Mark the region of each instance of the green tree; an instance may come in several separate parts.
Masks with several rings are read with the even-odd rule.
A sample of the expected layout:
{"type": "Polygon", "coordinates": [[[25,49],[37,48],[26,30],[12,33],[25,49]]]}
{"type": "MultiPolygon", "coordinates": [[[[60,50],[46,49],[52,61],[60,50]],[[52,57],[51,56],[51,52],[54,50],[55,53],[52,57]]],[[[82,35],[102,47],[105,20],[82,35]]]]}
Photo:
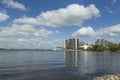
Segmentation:
{"type": "Polygon", "coordinates": [[[113,52],[113,51],[117,52],[115,51],[119,51],[120,47],[120,45],[112,43],[111,42],[108,46],[108,49],[113,52]]]}
{"type": "Polygon", "coordinates": [[[118,45],[118,49],[120,52],[120,42],[118,45]]]}
{"type": "Polygon", "coordinates": [[[93,48],[93,50],[98,51],[105,51],[106,49],[107,48],[101,45],[94,45],[93,48]]]}

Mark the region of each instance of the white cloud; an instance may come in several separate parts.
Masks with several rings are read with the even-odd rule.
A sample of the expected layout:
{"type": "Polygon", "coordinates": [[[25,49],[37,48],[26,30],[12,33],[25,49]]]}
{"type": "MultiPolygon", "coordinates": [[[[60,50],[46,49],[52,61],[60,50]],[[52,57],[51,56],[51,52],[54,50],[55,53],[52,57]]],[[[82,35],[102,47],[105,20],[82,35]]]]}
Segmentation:
{"type": "Polygon", "coordinates": [[[105,28],[112,32],[119,33],[120,31],[120,24],[116,24],[118,25],[111,26],[107,28],[105,28]]]}
{"type": "Polygon", "coordinates": [[[3,0],[2,2],[8,6],[9,7],[15,9],[26,10],[26,7],[22,4],[18,2],[16,2],[13,0],[3,0]]]}
{"type": "Polygon", "coordinates": [[[57,32],[55,32],[46,30],[46,29],[43,28],[39,30],[35,33],[35,36],[42,37],[47,37],[54,34],[55,33],[57,32]]]}
{"type": "Polygon", "coordinates": [[[9,17],[7,14],[3,13],[0,12],[0,22],[2,22],[8,19],[9,17]]]}
{"type": "Polygon", "coordinates": [[[34,33],[36,31],[33,26],[29,25],[21,25],[13,24],[12,26],[4,28],[1,28],[0,35],[0,37],[8,38],[15,37],[20,37],[27,36],[34,33]]]}
{"type": "Polygon", "coordinates": [[[69,5],[65,8],[61,8],[57,10],[47,11],[48,12],[43,12],[39,15],[34,18],[29,18],[25,17],[17,19],[16,19],[12,22],[17,23],[25,23],[29,24],[38,25],[46,26],[55,27],[66,26],[77,25],[77,26],[82,24],[85,20],[91,19],[93,17],[97,17],[101,15],[99,13],[101,12],[94,6],[96,5],[92,4],[86,7],[82,5],[76,4],[72,4],[70,5],[69,5]]]}
{"type": "Polygon", "coordinates": [[[57,45],[58,46],[63,46],[63,40],[55,40],[49,41],[45,39],[43,40],[40,38],[29,39],[21,38],[9,38],[3,39],[5,38],[0,38],[0,47],[3,48],[11,48],[9,49],[13,48],[24,49],[22,48],[27,49],[25,48],[32,49],[55,49],[57,45]]]}
{"type": "Polygon", "coordinates": [[[92,27],[82,27],[82,28],[73,33],[72,36],[94,36],[95,34],[95,32],[92,27]]]}
{"type": "Polygon", "coordinates": [[[17,24],[13,24],[12,26],[4,28],[1,28],[0,35],[0,37],[6,37],[4,38],[8,37],[6,38],[16,37],[14,38],[20,37],[33,36],[37,37],[46,38],[52,35],[57,34],[58,34],[59,31],[51,31],[44,28],[37,29],[36,30],[34,26],[26,24],[22,25],[24,24],[18,24],[20,25],[17,24]]]}
{"type": "Polygon", "coordinates": [[[85,36],[93,36],[98,37],[109,36],[107,37],[119,36],[120,34],[120,24],[116,24],[118,25],[110,26],[96,30],[96,31],[91,27],[83,27],[80,29],[76,31],[71,35],[73,36],[80,36],[78,37],[85,36]]]}
{"type": "Polygon", "coordinates": [[[53,35],[58,34],[59,31],[52,31],[44,28],[36,29],[34,26],[26,24],[22,25],[24,24],[14,24],[8,27],[6,27],[0,28],[0,47],[3,48],[42,48],[44,45],[44,48],[49,48],[47,47],[52,48],[53,48],[51,44],[50,46],[50,43],[52,41],[47,41],[46,43],[47,38],[48,38],[53,35]],[[48,43],[49,45],[47,45],[48,43]]]}
{"type": "Polygon", "coordinates": [[[22,18],[16,19],[12,22],[17,23],[22,23],[35,25],[39,25],[39,21],[38,23],[37,19],[33,18],[23,17],[22,18]]]}
{"type": "Polygon", "coordinates": [[[119,36],[120,32],[120,24],[115,25],[104,28],[100,29],[96,32],[97,35],[102,36],[119,36]]]}
{"type": "Polygon", "coordinates": [[[74,4],[70,4],[72,5],[67,6],[67,8],[64,8],[56,10],[51,11],[43,12],[36,18],[40,21],[41,25],[50,26],[54,26],[54,27],[58,26],[75,25],[80,25],[83,21],[91,18],[95,16],[95,17],[98,16],[99,12],[99,10],[92,4],[87,7],[85,7],[82,5],[74,4]]]}

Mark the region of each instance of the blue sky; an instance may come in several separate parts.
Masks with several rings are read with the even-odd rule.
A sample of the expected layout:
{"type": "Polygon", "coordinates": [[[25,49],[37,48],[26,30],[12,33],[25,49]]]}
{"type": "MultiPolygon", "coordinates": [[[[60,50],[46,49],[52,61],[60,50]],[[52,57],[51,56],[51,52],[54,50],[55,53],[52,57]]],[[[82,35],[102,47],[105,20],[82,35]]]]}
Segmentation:
{"type": "Polygon", "coordinates": [[[3,48],[50,48],[54,49],[57,46],[63,46],[63,40],[67,38],[76,37],[80,38],[80,40],[85,42],[88,43],[92,43],[98,38],[103,38],[112,41],[116,42],[120,42],[120,4],[120,0],[51,0],[53,1],[47,0],[0,0],[0,47],[3,48]]]}

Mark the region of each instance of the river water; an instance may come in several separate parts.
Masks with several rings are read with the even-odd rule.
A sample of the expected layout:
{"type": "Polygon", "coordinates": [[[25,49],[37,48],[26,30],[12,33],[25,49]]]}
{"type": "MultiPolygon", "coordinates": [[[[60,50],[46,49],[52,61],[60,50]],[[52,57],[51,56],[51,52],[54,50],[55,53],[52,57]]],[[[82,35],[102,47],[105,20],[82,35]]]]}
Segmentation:
{"type": "Polygon", "coordinates": [[[1,50],[0,53],[0,80],[93,80],[93,78],[97,76],[101,76],[105,74],[116,74],[120,73],[120,53],[101,52],[96,52],[78,51],[74,52],[70,51],[66,52],[60,51],[5,51],[1,50]]]}

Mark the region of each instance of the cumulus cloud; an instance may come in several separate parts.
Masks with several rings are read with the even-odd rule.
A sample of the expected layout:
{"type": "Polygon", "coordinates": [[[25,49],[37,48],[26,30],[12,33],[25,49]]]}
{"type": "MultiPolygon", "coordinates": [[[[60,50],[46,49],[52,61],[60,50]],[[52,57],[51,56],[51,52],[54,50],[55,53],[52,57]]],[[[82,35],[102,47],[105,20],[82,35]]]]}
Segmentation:
{"type": "Polygon", "coordinates": [[[92,27],[82,27],[82,28],[73,33],[72,36],[94,36],[95,34],[95,32],[92,27]]]}
{"type": "Polygon", "coordinates": [[[95,16],[95,17],[98,16],[99,12],[99,11],[93,4],[88,6],[89,7],[84,7],[83,5],[73,4],[70,5],[65,8],[60,9],[51,11],[43,12],[36,18],[40,21],[41,25],[50,26],[62,26],[66,25],[64,26],[69,25],[80,25],[83,21],[91,18],[95,16]]]}
{"type": "Polygon", "coordinates": [[[99,29],[96,33],[97,35],[101,36],[105,35],[103,36],[119,36],[120,32],[120,24],[116,24],[118,25],[115,25],[104,28],[99,29]]]}
{"type": "Polygon", "coordinates": [[[37,48],[39,48],[38,44],[40,44],[41,40],[40,38],[40,40],[36,38],[34,40],[30,39],[20,38],[0,38],[0,47],[3,48],[9,48],[7,49],[11,48],[9,49],[14,48],[19,48],[19,49],[23,48],[21,49],[25,48],[23,49],[28,48],[34,48],[32,49],[37,48]],[[40,41],[37,41],[38,40],[40,41]]]}
{"type": "Polygon", "coordinates": [[[78,36],[76,37],[87,36],[93,36],[98,37],[107,36],[111,37],[115,36],[119,36],[120,34],[120,24],[118,24],[116,25],[110,26],[96,30],[96,31],[91,27],[83,27],[73,33],[72,36],[78,36]]]}
{"type": "Polygon", "coordinates": [[[39,25],[39,21],[38,23],[37,19],[33,18],[23,17],[22,18],[16,19],[12,22],[17,23],[23,24],[22,23],[34,25],[39,25]]]}
{"type": "Polygon", "coordinates": [[[13,0],[3,0],[2,2],[8,6],[9,7],[15,9],[26,10],[26,7],[22,4],[18,2],[16,2],[13,0]]]}
{"type": "Polygon", "coordinates": [[[57,45],[58,46],[63,46],[63,40],[55,40],[49,41],[45,39],[43,40],[40,38],[29,39],[21,38],[9,38],[3,39],[5,38],[0,38],[0,47],[3,48],[12,49],[10,48],[23,49],[27,49],[25,48],[30,49],[55,49],[57,45]]]}
{"type": "Polygon", "coordinates": [[[9,17],[7,14],[3,13],[0,12],[0,22],[2,22],[8,19],[9,17]]]}
{"type": "Polygon", "coordinates": [[[100,11],[96,8],[94,4],[92,4],[86,7],[82,5],[76,4],[72,4],[70,5],[69,5],[65,8],[61,8],[57,10],[53,10],[45,12],[43,12],[39,15],[34,18],[29,18],[25,17],[16,19],[12,22],[17,23],[24,23],[22,24],[26,23],[28,24],[39,25],[46,26],[55,27],[66,26],[77,25],[77,26],[82,24],[85,20],[91,19],[91,18],[100,16],[100,11]]]}
{"type": "Polygon", "coordinates": [[[1,28],[0,35],[0,37],[5,38],[18,37],[28,36],[29,35],[35,33],[36,30],[35,30],[33,26],[29,25],[21,25],[13,24],[12,26],[4,28],[1,28]]]}
{"type": "Polygon", "coordinates": [[[46,38],[52,35],[57,34],[58,34],[59,31],[53,31],[45,29],[46,28],[35,29],[35,27],[31,25],[26,24],[22,25],[24,24],[13,24],[12,26],[4,28],[1,28],[0,35],[0,37],[6,37],[4,38],[8,37],[6,38],[16,37],[14,38],[19,37],[31,36],[32,35],[36,37],[46,38]]]}
{"type": "MultiPolygon", "coordinates": [[[[55,36],[53,35],[58,34],[59,31],[54,31],[43,28],[36,29],[34,26],[26,24],[14,24],[8,27],[4,27],[0,28],[0,47],[3,48],[40,48],[41,46],[41,49],[44,44],[45,46],[45,40],[51,36],[55,36]]],[[[46,44],[47,46],[47,43],[46,44]]]]}
{"type": "Polygon", "coordinates": [[[55,32],[47,30],[43,28],[39,30],[35,33],[35,36],[40,37],[45,37],[45,38],[54,34],[58,34],[58,31],[53,31],[55,32]]]}

